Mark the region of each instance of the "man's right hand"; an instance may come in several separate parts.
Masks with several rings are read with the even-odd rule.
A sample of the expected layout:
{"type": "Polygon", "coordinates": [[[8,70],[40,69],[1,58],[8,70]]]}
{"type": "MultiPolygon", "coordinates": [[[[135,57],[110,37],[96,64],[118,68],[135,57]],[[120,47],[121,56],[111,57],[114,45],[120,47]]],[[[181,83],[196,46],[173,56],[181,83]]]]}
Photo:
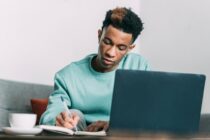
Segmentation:
{"type": "Polygon", "coordinates": [[[65,111],[63,112],[61,112],[56,118],[56,126],[64,127],[67,128],[71,129],[75,128],[75,125],[76,127],[79,121],[79,116],[75,113],[71,113],[71,116],[69,116],[69,114],[65,111]]]}

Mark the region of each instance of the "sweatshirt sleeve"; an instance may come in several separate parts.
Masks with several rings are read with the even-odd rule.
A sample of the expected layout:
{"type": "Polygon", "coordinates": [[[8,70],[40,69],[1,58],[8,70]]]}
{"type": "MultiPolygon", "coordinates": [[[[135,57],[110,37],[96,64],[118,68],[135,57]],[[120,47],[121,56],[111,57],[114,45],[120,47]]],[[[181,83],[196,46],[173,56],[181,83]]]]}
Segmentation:
{"type": "Polygon", "coordinates": [[[61,112],[65,110],[61,101],[61,96],[63,97],[68,106],[71,106],[70,98],[67,90],[65,82],[59,73],[58,72],[55,76],[54,81],[54,91],[50,94],[49,99],[48,105],[46,110],[42,115],[40,119],[39,125],[40,124],[51,125],[55,125],[56,116],[61,112]]]}

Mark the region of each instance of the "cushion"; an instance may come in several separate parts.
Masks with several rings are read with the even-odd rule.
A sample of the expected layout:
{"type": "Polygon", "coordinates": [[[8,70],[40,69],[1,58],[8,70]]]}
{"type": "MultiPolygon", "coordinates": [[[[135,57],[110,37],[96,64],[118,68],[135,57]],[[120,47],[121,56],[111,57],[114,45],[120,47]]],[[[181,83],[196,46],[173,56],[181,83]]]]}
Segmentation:
{"type": "Polygon", "coordinates": [[[48,103],[48,98],[40,99],[42,98],[34,98],[30,100],[32,101],[31,102],[32,112],[36,114],[37,114],[37,119],[36,124],[38,124],[41,116],[45,111],[47,107],[48,103]]]}

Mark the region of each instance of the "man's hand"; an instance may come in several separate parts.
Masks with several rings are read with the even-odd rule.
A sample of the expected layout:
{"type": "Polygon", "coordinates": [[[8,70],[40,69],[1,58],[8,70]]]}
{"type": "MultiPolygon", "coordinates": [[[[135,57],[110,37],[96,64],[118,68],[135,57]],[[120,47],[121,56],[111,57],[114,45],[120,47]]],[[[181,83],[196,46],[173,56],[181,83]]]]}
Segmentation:
{"type": "Polygon", "coordinates": [[[107,131],[109,126],[109,123],[106,121],[99,121],[95,122],[91,124],[87,127],[87,131],[95,132],[98,131],[103,130],[107,131]]]}
{"type": "Polygon", "coordinates": [[[78,124],[79,120],[79,116],[75,113],[71,113],[71,115],[70,117],[68,113],[64,111],[65,112],[61,112],[56,118],[56,126],[59,126],[67,128],[72,129],[78,124]]]}

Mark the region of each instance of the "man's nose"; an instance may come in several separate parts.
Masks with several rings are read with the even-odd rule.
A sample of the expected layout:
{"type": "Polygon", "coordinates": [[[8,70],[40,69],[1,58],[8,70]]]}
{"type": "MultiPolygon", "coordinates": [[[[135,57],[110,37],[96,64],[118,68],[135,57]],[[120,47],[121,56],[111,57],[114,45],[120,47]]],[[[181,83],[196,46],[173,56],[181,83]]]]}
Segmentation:
{"type": "Polygon", "coordinates": [[[117,47],[114,46],[110,47],[107,51],[107,55],[110,57],[115,57],[116,53],[116,48],[117,47]]]}

